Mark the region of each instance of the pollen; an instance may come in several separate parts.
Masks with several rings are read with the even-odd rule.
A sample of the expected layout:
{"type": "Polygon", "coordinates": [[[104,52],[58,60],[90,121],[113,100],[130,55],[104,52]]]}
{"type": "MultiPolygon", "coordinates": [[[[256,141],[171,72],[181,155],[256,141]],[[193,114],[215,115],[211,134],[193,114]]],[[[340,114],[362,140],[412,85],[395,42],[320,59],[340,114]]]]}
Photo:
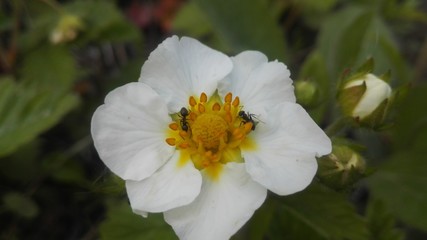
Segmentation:
{"type": "Polygon", "coordinates": [[[170,123],[168,127],[170,130],[166,139],[166,143],[183,152],[180,156],[184,156],[180,161],[180,166],[184,166],[185,161],[192,161],[195,167],[200,170],[206,169],[208,176],[215,180],[221,176],[222,166],[229,162],[245,162],[241,155],[241,148],[246,146],[248,142],[255,146],[255,142],[250,139],[251,132],[256,130],[253,126],[258,124],[251,118],[256,115],[243,112],[238,95],[233,98],[232,93],[226,94],[224,98],[220,99],[217,93],[209,98],[206,93],[201,93],[200,96],[190,96],[188,100],[188,106],[183,106],[180,111],[173,115],[174,122],[170,123]]]}
{"type": "Polygon", "coordinates": [[[215,114],[206,113],[198,117],[192,126],[192,137],[194,141],[202,143],[205,149],[208,149],[216,152],[219,147],[221,137],[222,138],[226,138],[227,136],[228,125],[226,121],[220,116],[215,114]]]}

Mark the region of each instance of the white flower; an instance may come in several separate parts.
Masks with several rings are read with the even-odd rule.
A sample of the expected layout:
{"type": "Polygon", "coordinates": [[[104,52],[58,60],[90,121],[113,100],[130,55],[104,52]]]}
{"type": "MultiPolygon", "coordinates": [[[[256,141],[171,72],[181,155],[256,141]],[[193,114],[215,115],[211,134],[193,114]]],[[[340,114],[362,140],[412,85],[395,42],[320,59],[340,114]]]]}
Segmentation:
{"type": "Polygon", "coordinates": [[[363,94],[358,101],[352,112],[352,117],[356,118],[363,119],[371,115],[380,105],[385,100],[390,98],[392,90],[388,83],[374,75],[369,73],[364,76],[360,79],[355,80],[350,82],[345,85],[344,89],[349,89],[355,87],[359,87],[365,85],[366,89],[363,94]]]}
{"type": "Polygon", "coordinates": [[[139,81],[117,88],[108,94],[103,105],[95,111],[92,121],[92,133],[96,149],[104,163],[116,174],[126,180],[126,188],[133,211],[146,217],[148,212],[163,212],[166,222],[170,224],[181,239],[228,239],[246,222],[265,200],[268,189],[280,195],[292,194],[303,189],[312,181],[317,169],[316,156],[328,154],[331,150],[331,142],[300,105],[296,104],[289,72],[285,65],[277,61],[269,62],[261,52],[247,51],[231,58],[204,45],[194,39],[175,36],[167,39],[154,50],[142,68],[139,81]]]}

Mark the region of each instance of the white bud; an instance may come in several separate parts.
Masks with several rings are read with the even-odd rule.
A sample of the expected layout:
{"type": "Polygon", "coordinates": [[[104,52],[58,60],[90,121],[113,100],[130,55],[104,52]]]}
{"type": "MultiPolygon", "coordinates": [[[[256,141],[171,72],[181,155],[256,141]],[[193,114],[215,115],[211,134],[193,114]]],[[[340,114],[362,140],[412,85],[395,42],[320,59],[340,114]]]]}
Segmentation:
{"type": "Polygon", "coordinates": [[[390,97],[392,93],[392,90],[388,83],[383,80],[372,74],[366,74],[363,78],[351,81],[345,85],[344,90],[352,87],[361,86],[364,84],[366,85],[366,89],[359,101],[352,111],[352,117],[362,119],[372,114],[379,106],[382,102],[390,97]]]}

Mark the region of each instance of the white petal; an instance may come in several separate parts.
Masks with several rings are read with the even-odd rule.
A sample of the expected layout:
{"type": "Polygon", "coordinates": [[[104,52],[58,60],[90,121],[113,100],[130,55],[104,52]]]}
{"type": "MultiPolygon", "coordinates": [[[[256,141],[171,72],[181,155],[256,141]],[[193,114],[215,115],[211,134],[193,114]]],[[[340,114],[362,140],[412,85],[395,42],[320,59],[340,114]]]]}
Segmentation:
{"type": "Polygon", "coordinates": [[[223,78],[231,71],[232,63],[230,59],[225,55],[204,45],[195,39],[183,37],[179,40],[177,36],[173,36],[164,41],[150,54],[149,58],[142,67],[141,74],[139,81],[146,83],[158,92],[165,100],[171,113],[177,112],[184,106],[188,106],[188,102],[189,96],[195,95],[198,97],[203,91],[210,97],[215,91],[219,80],[223,78]]]}
{"type": "Polygon", "coordinates": [[[290,76],[290,72],[284,64],[278,61],[268,62],[266,56],[259,52],[255,51],[245,51],[232,58],[234,68],[228,77],[220,81],[218,88],[220,96],[224,97],[228,92],[232,92],[234,96],[239,96],[240,101],[243,105],[245,111],[258,114],[261,110],[270,108],[282,102],[295,102],[294,88],[290,76]]]}
{"type": "Polygon", "coordinates": [[[191,203],[199,193],[202,182],[202,178],[199,170],[195,169],[192,162],[189,160],[185,165],[181,165],[180,151],[176,151],[173,157],[160,169],[150,177],[141,181],[126,181],[126,188],[131,205],[135,212],[161,212],[185,205],[191,203]]]}
{"type": "Polygon", "coordinates": [[[165,133],[168,125],[171,121],[165,104],[157,93],[145,84],[136,82],[127,84],[114,90],[108,94],[105,100],[105,104],[100,106],[95,112],[92,118],[91,131],[95,147],[104,163],[116,174],[122,178],[128,180],[141,180],[148,177],[164,164],[173,154],[174,148],[166,144],[165,140],[166,136],[165,133]]]}
{"type": "Polygon", "coordinates": [[[379,78],[372,74],[367,74],[363,79],[350,82],[345,88],[366,84],[366,91],[353,111],[353,117],[358,117],[362,119],[368,116],[386,99],[390,97],[392,90],[390,86],[383,80],[379,78]]]}
{"type": "Polygon", "coordinates": [[[200,194],[192,204],[171,210],[164,213],[165,220],[170,224],[181,239],[194,240],[223,240],[228,239],[243,226],[246,221],[252,216],[254,212],[265,201],[267,190],[263,187],[253,181],[245,171],[244,164],[232,163],[228,163],[224,168],[219,180],[213,181],[208,177],[204,175],[202,189],[200,194]]]}
{"type": "Polygon", "coordinates": [[[248,150],[242,149],[242,154],[245,160],[247,170],[253,179],[272,191],[280,195],[288,195],[304,189],[312,181],[317,169],[317,164],[315,156],[325,155],[331,152],[331,141],[321,129],[316,124],[307,113],[300,105],[292,103],[282,103],[274,108],[268,113],[268,117],[265,122],[258,124],[256,130],[250,133],[256,143],[256,150],[248,150]]]}

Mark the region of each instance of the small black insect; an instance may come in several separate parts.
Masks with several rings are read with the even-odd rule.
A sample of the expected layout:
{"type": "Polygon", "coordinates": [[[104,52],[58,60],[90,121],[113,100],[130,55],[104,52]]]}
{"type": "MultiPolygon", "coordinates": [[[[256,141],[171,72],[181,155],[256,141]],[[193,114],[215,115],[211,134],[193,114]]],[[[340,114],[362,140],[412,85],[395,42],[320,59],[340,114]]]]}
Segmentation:
{"type": "Polygon", "coordinates": [[[189,127],[187,120],[188,114],[189,116],[189,111],[184,107],[182,107],[180,111],[180,112],[179,116],[181,117],[180,121],[182,130],[187,131],[188,131],[189,127]]]}
{"type": "Polygon", "coordinates": [[[252,131],[255,130],[256,123],[257,124],[259,123],[253,119],[256,118],[255,114],[250,114],[248,111],[247,113],[244,111],[239,111],[238,115],[241,119],[242,117],[242,124],[246,124],[246,123],[250,122],[252,123],[252,127],[251,129],[252,131]]]}

